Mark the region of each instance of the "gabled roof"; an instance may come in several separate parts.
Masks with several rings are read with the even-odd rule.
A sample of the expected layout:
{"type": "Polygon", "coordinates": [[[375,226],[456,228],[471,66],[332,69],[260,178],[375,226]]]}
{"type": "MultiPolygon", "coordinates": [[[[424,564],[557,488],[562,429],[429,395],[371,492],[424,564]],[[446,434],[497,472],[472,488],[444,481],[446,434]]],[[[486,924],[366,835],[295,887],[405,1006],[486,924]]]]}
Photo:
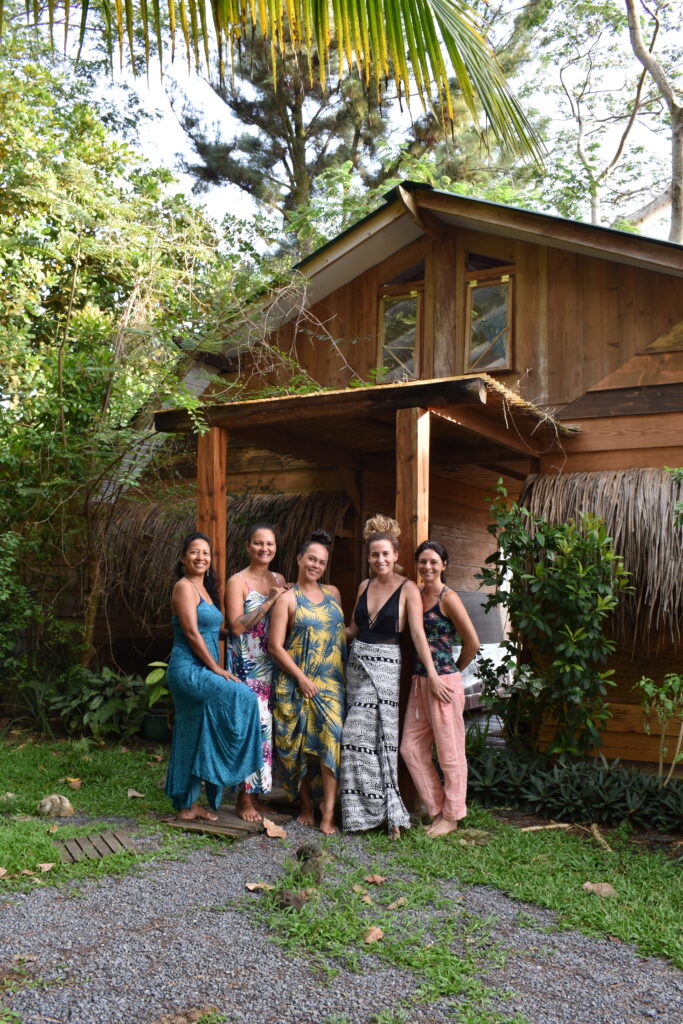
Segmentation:
{"type": "Polygon", "coordinates": [[[574,252],[652,271],[683,277],[683,246],[667,241],[653,239],[612,228],[592,225],[544,213],[539,213],[437,190],[426,184],[406,181],[384,195],[384,205],[329,241],[296,266],[309,280],[308,301],[314,303],[426,233],[431,234],[454,227],[489,233],[574,252]]]}

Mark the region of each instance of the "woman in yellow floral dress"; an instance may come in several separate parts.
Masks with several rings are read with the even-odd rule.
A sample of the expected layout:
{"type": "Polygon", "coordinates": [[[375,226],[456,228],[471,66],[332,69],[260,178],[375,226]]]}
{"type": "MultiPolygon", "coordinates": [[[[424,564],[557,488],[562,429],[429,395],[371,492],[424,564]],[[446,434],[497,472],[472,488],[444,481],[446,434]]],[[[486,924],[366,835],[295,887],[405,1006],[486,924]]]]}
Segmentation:
{"type": "Polygon", "coordinates": [[[337,587],[319,584],[328,562],[331,539],[325,531],[318,530],[304,543],[297,557],[299,568],[297,584],[279,599],[272,610],[268,644],[270,653],[281,670],[275,681],[273,718],[274,742],[284,788],[291,799],[300,798],[299,822],[311,826],[315,823],[313,799],[322,793],[320,831],[326,834],[335,834],[334,813],[339,773],[341,732],[344,718],[344,667],[346,649],[343,614],[337,587]]]}

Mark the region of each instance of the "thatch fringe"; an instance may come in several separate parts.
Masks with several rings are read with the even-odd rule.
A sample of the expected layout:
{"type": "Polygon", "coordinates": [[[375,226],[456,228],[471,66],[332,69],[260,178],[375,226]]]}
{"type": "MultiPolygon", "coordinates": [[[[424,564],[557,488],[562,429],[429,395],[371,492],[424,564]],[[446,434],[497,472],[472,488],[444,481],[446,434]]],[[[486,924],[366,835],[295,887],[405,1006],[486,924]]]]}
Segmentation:
{"type": "Polygon", "coordinates": [[[677,484],[669,472],[653,468],[530,476],[519,499],[532,512],[553,523],[565,522],[583,512],[598,516],[604,521],[617,553],[623,557],[625,567],[631,574],[632,593],[622,597],[615,619],[615,633],[620,642],[646,652],[656,649],[663,634],[667,632],[675,643],[680,642],[683,623],[683,529],[675,524],[673,512],[675,502],[683,499],[683,485],[677,484]]]}
{"type": "MultiPolygon", "coordinates": [[[[108,621],[129,619],[131,636],[154,635],[160,627],[168,631],[170,591],[176,578],[174,572],[182,538],[195,529],[196,516],[194,503],[191,499],[170,507],[161,503],[122,502],[108,521],[104,538],[106,603],[103,611],[108,621]]],[[[297,579],[296,553],[300,545],[315,528],[323,528],[333,536],[340,532],[344,515],[350,504],[349,496],[343,491],[316,491],[306,494],[241,495],[229,497],[226,530],[227,539],[226,554],[228,576],[247,565],[245,547],[247,530],[256,522],[273,523],[279,534],[278,552],[272,566],[289,580],[297,579]]]]}

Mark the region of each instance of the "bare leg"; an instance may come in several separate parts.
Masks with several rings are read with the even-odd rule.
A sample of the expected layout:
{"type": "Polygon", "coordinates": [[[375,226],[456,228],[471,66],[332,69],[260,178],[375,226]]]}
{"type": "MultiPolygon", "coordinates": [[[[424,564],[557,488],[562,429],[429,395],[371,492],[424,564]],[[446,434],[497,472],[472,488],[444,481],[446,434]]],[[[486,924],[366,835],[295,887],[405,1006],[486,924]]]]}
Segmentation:
{"type": "Polygon", "coordinates": [[[389,838],[393,840],[398,840],[401,836],[400,827],[394,826],[389,829],[389,838]]]}
{"type": "Polygon", "coordinates": [[[337,791],[337,780],[331,770],[321,761],[321,769],[323,792],[323,798],[320,806],[321,810],[322,818],[320,826],[320,830],[323,834],[330,835],[337,834],[338,830],[335,825],[334,820],[334,814],[337,791]]]}
{"type": "Polygon", "coordinates": [[[445,835],[457,830],[458,826],[458,822],[456,820],[452,820],[442,817],[429,828],[426,833],[431,837],[436,837],[445,835]]]}
{"type": "Polygon", "coordinates": [[[262,816],[259,811],[251,794],[240,792],[238,795],[236,805],[236,813],[241,819],[250,822],[257,822],[262,820],[262,816]]]}
{"type": "Polygon", "coordinates": [[[195,802],[188,808],[182,808],[178,810],[176,816],[178,820],[184,820],[188,821],[202,819],[212,821],[218,820],[218,815],[210,809],[201,806],[195,802]]]}
{"type": "Polygon", "coordinates": [[[299,793],[300,799],[300,812],[296,819],[298,823],[311,827],[314,825],[314,810],[311,797],[310,782],[310,777],[308,773],[302,781],[299,793]]]}

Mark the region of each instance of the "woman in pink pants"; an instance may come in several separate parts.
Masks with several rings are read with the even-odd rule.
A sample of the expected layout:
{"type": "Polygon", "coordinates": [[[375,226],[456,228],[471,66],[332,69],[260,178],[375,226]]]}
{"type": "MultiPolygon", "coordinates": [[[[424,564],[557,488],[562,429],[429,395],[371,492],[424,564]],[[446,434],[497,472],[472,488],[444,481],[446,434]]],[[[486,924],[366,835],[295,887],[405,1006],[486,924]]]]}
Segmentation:
{"type": "Polygon", "coordinates": [[[443,583],[449,555],[439,542],[427,540],[419,546],[415,555],[420,580],[425,632],[436,671],[442,683],[447,683],[437,694],[428,681],[424,665],[417,659],[405,718],[400,751],[420,796],[433,820],[426,832],[433,837],[448,834],[456,829],[458,820],[466,816],[467,765],[465,756],[464,693],[461,671],[471,662],[479,648],[479,639],[462,602],[455,592],[443,583]],[[442,785],[431,756],[434,743],[444,780],[442,785]],[[461,647],[456,661],[453,647],[461,647]]]}

